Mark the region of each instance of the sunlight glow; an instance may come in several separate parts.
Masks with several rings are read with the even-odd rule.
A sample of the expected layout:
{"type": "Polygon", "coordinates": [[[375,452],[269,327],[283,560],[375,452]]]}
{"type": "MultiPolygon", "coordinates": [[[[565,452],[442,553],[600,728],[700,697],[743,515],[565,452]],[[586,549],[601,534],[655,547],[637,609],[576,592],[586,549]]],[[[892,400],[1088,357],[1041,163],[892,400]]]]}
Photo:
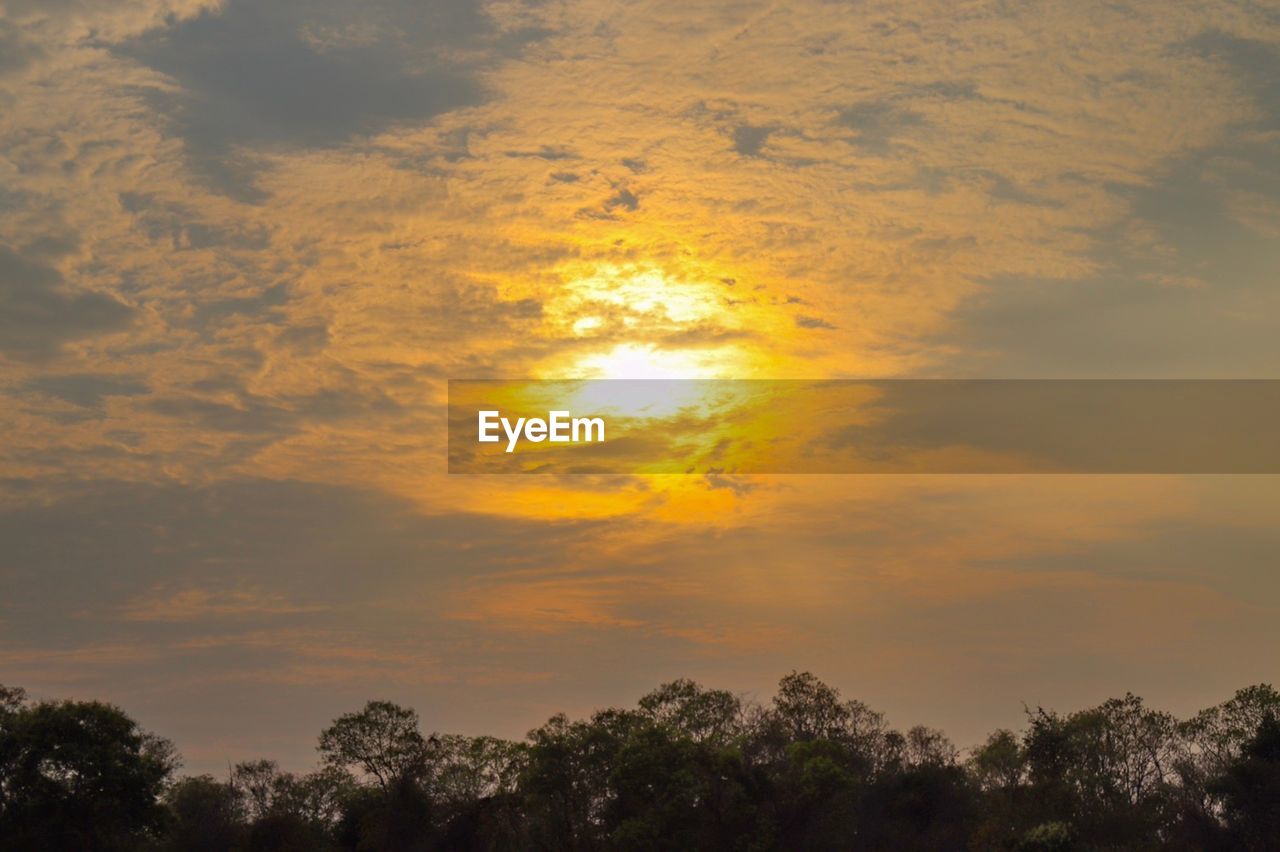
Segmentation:
{"type": "Polygon", "coordinates": [[[656,269],[607,265],[570,280],[566,288],[571,297],[569,308],[575,313],[590,315],[593,307],[605,312],[621,313],[623,326],[634,327],[658,323],[686,325],[707,320],[718,312],[714,291],[709,285],[679,280],[656,269]]]}
{"type": "Polygon", "coordinates": [[[578,374],[581,378],[604,379],[690,379],[715,377],[717,372],[714,353],[707,351],[681,351],[660,349],[650,344],[618,344],[606,353],[587,356],[578,363],[578,374]]]}

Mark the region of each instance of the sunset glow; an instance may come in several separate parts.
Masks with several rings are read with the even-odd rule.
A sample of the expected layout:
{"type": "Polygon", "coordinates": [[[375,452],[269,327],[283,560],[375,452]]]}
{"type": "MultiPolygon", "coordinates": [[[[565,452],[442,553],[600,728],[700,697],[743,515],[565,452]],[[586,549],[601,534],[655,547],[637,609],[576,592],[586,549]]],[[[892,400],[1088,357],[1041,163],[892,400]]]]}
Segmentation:
{"type": "Polygon", "coordinates": [[[944,727],[965,748],[996,727],[1021,725],[1020,708],[1139,691],[1180,712],[1276,674],[1280,650],[1280,476],[1038,474],[1016,435],[1043,407],[916,417],[912,433],[894,433],[874,388],[843,385],[824,396],[712,380],[1027,379],[1251,379],[1280,377],[1280,16],[1264,2],[1034,3],[533,0],[529,1],[17,0],[0,5],[0,684],[128,703],[146,723],[173,731],[193,773],[224,774],[227,762],[267,755],[292,768],[315,761],[314,728],[374,696],[418,706],[433,729],[518,737],[556,712],[584,715],[681,676],[764,695],[784,672],[809,669],[903,722],[944,727]],[[453,474],[449,381],[495,380],[484,410],[615,418],[626,440],[571,447],[530,440],[453,474]],[[975,459],[995,474],[949,475],[975,459]],[[706,380],[673,390],[650,380],[706,380]]]}

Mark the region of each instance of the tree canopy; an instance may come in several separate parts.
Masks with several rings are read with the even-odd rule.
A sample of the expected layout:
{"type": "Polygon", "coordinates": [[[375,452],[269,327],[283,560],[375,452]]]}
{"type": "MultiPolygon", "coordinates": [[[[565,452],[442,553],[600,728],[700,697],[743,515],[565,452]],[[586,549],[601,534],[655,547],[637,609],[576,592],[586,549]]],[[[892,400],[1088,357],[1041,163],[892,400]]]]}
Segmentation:
{"type": "Polygon", "coordinates": [[[177,760],[169,743],[144,731],[120,709],[99,702],[31,701],[21,689],[0,687],[0,848],[225,852],[257,850],[583,850],[1007,850],[1011,852],[1117,849],[1271,850],[1280,834],[1280,697],[1269,685],[1253,686],[1181,722],[1131,694],[1067,714],[1030,708],[1022,731],[999,730],[964,754],[941,732],[923,727],[896,730],[878,713],[806,672],[784,675],[772,700],[763,704],[683,679],[661,685],[630,708],[605,708],[582,720],[556,714],[521,741],[423,732],[417,711],[382,700],[339,717],[318,736],[319,768],[304,775],[286,771],[268,759],[232,765],[224,780],[205,775],[173,779],[177,760]]]}

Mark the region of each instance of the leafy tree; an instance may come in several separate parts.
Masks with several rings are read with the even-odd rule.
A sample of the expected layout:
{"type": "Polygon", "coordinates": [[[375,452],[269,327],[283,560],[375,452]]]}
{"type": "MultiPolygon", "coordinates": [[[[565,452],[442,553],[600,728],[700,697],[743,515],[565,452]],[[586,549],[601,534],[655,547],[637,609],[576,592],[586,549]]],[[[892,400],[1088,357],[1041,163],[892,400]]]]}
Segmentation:
{"type": "Polygon", "coordinates": [[[290,820],[325,829],[333,825],[339,816],[342,800],[353,785],[353,779],[346,771],[333,767],[325,767],[316,772],[301,776],[282,771],[274,761],[258,760],[239,763],[232,769],[230,784],[245,804],[246,813],[251,821],[284,816],[290,820]]]}
{"type": "Polygon", "coordinates": [[[959,758],[959,752],[943,732],[923,726],[913,726],[907,733],[904,739],[904,759],[909,766],[954,766],[959,758]]]}
{"type": "Polygon", "coordinates": [[[968,777],[959,765],[931,761],[883,772],[870,783],[862,804],[856,848],[894,852],[940,852],[966,849],[975,818],[975,794],[968,777]]]}
{"type": "Polygon", "coordinates": [[[1176,765],[1186,805],[1208,814],[1214,806],[1207,789],[1207,784],[1227,771],[1239,757],[1245,744],[1253,738],[1265,717],[1270,714],[1280,714],[1280,694],[1270,685],[1261,684],[1239,690],[1227,701],[1203,710],[1178,726],[1183,748],[1176,765]]]}
{"type": "Polygon", "coordinates": [[[158,800],[178,762],[170,743],[146,732],[118,708],[98,702],[25,702],[22,692],[6,688],[0,701],[0,834],[7,850],[63,849],[116,850],[135,849],[162,828],[167,812],[158,800]]]}
{"type": "Polygon", "coordinates": [[[1130,694],[1121,699],[1112,699],[1095,708],[1063,716],[1041,709],[1032,714],[1024,745],[1029,775],[1041,814],[1049,821],[1060,821],[1073,827],[1082,843],[1113,843],[1139,846],[1166,835],[1173,820],[1169,797],[1176,777],[1174,770],[1180,747],[1175,720],[1168,714],[1147,709],[1139,698],[1130,694]]]}
{"type": "Polygon", "coordinates": [[[242,792],[230,784],[219,782],[208,774],[181,779],[169,790],[165,798],[171,814],[163,848],[169,852],[225,852],[243,845],[246,835],[247,812],[242,792]]]}
{"type": "Polygon", "coordinates": [[[664,725],[646,724],[637,727],[620,745],[613,758],[609,777],[610,795],[604,819],[611,827],[608,846],[619,849],[697,849],[702,827],[700,806],[706,796],[706,776],[702,769],[702,751],[695,741],[664,725]]]}
{"type": "Polygon", "coordinates": [[[1235,848],[1250,850],[1274,850],[1280,839],[1280,724],[1275,715],[1268,713],[1261,721],[1253,738],[1244,744],[1239,758],[1217,779],[1210,785],[1210,792],[1221,798],[1230,839],[1235,848]]]}
{"type": "Polygon", "coordinates": [[[980,817],[970,844],[976,850],[1017,848],[1019,839],[1034,827],[1036,816],[1028,785],[1026,760],[1020,739],[1013,731],[999,730],[989,736],[983,745],[974,750],[967,763],[968,771],[981,798],[980,817]]]}
{"type": "Polygon", "coordinates": [[[336,830],[340,848],[368,852],[418,852],[432,848],[437,831],[433,802],[418,780],[408,775],[401,775],[391,782],[389,788],[367,787],[353,792],[347,799],[336,830]]]}
{"type": "Polygon", "coordinates": [[[435,797],[443,803],[460,805],[477,800],[515,792],[527,751],[525,745],[487,736],[471,737],[452,735],[434,735],[428,740],[427,763],[427,782],[435,797]]]}
{"type": "Polygon", "coordinates": [[[1196,751],[1197,763],[1204,769],[1206,777],[1213,777],[1222,773],[1238,759],[1245,745],[1253,738],[1266,717],[1280,715],[1280,692],[1265,683],[1240,689],[1227,701],[1201,711],[1180,726],[1182,734],[1196,751]]]}
{"type": "Polygon", "coordinates": [[[678,849],[773,850],[967,850],[997,852],[1072,852],[1076,850],[1264,850],[1280,835],[1280,725],[1276,721],[1277,694],[1268,686],[1251,687],[1181,723],[1130,695],[1066,715],[1042,709],[1029,713],[1025,732],[996,731],[964,761],[944,734],[926,727],[892,730],[879,714],[806,673],[794,672],[781,679],[776,697],[764,706],[685,680],[672,681],[643,696],[635,709],[607,709],[577,721],[558,714],[519,743],[493,738],[420,733],[416,712],[385,701],[338,718],[320,734],[321,769],[301,776],[263,759],[237,764],[224,783],[202,775],[165,788],[175,762],[168,744],[141,731],[118,709],[90,702],[31,703],[21,690],[0,687],[0,849],[141,849],[168,852],[347,850],[373,852],[678,849]]]}
{"type": "Polygon", "coordinates": [[[857,702],[842,702],[839,692],[807,672],[784,675],[770,707],[753,715],[752,725],[744,746],[746,757],[768,778],[768,793],[760,804],[763,811],[771,815],[777,843],[785,848],[843,848],[858,834],[858,805],[877,769],[896,760],[892,733],[884,728],[883,718],[857,702]]]}
{"type": "Polygon", "coordinates": [[[0,683],[0,715],[16,713],[24,708],[27,702],[27,696],[24,689],[16,687],[7,687],[0,683]]]}
{"type": "Polygon", "coordinates": [[[419,720],[416,711],[385,701],[369,701],[362,710],[341,716],[320,735],[319,748],[324,764],[342,770],[358,770],[374,780],[385,791],[401,778],[419,778],[426,770],[428,754],[427,744],[419,730],[419,720]]]}
{"type": "Polygon", "coordinates": [[[743,702],[731,693],[723,690],[707,689],[689,679],[680,679],[663,685],[639,699],[640,710],[657,724],[674,729],[695,742],[726,743],[743,732],[743,702]]]}
{"type": "Polygon", "coordinates": [[[602,819],[614,795],[610,782],[613,759],[633,731],[645,722],[644,717],[632,711],[608,710],[598,712],[588,721],[572,722],[561,713],[529,734],[529,753],[519,784],[526,797],[532,839],[540,849],[589,850],[601,848],[608,833],[602,819]]]}
{"type": "Polygon", "coordinates": [[[840,701],[839,692],[807,672],[801,673],[793,672],[782,678],[773,701],[772,717],[776,720],[791,739],[800,740],[819,738],[837,739],[846,733],[850,717],[849,709],[840,701]]]}
{"type": "Polygon", "coordinates": [[[1028,830],[1014,847],[1015,852],[1070,852],[1078,847],[1074,830],[1070,824],[1062,822],[1048,822],[1039,824],[1028,830]]]}
{"type": "Polygon", "coordinates": [[[986,791],[1008,792],[1018,788],[1022,783],[1025,776],[1025,762],[1021,746],[1016,735],[1007,729],[1001,729],[990,735],[984,745],[975,751],[969,762],[970,769],[980,787],[986,791]]]}

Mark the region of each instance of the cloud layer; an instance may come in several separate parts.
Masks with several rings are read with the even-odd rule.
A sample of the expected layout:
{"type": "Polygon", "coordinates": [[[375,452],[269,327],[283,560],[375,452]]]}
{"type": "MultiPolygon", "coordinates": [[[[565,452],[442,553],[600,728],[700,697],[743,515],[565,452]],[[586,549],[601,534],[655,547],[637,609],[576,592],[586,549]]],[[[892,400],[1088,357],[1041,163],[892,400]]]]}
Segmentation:
{"type": "Polygon", "coordinates": [[[1265,556],[1274,550],[1274,483],[1265,478],[1148,480],[773,478],[542,478],[536,483],[445,475],[445,379],[489,377],[1274,377],[1280,208],[1280,19],[1264,7],[1237,3],[1014,4],[762,2],[324,2],[17,0],[0,11],[0,475],[3,677],[44,693],[117,697],[178,737],[196,770],[259,753],[307,763],[309,745],[271,719],[311,712],[309,731],[368,696],[394,694],[443,727],[519,732],[553,711],[628,699],[679,674],[764,688],[782,671],[807,667],[905,718],[977,734],[1020,700],[1077,703],[1131,687],[1177,709],[1265,677],[1278,640],[1265,556]]]}

